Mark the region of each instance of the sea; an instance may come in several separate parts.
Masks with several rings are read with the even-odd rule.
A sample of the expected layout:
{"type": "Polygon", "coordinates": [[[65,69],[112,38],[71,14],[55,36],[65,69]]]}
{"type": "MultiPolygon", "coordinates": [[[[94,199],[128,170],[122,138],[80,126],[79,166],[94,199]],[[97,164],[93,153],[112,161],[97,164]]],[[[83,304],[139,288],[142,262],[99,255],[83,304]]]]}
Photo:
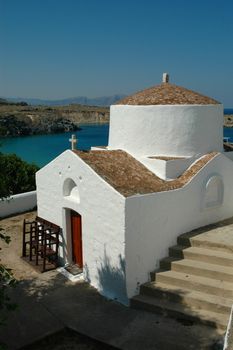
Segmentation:
{"type": "MultiPolygon", "coordinates": [[[[78,149],[83,150],[89,150],[93,146],[106,146],[108,142],[109,124],[80,124],[81,130],[74,132],[70,132],[54,134],[43,135],[25,136],[4,138],[0,138],[0,152],[5,153],[14,153],[24,160],[28,162],[37,164],[40,168],[48,163],[62,152],[71,147],[69,140],[72,134],[75,134],[78,140],[78,149]]],[[[233,142],[233,128],[224,128],[224,137],[229,137],[229,142],[233,142]]],[[[224,114],[233,114],[233,109],[225,109],[224,114]]]]}
{"type": "Polygon", "coordinates": [[[91,148],[91,146],[104,146],[108,144],[108,140],[109,124],[80,124],[79,126],[81,130],[74,132],[69,132],[53,134],[41,135],[25,136],[4,138],[0,138],[0,152],[5,153],[14,153],[26,161],[42,167],[48,163],[64,151],[71,148],[69,140],[72,134],[75,134],[78,140],[78,149],[83,150],[87,150],[91,148]]]}

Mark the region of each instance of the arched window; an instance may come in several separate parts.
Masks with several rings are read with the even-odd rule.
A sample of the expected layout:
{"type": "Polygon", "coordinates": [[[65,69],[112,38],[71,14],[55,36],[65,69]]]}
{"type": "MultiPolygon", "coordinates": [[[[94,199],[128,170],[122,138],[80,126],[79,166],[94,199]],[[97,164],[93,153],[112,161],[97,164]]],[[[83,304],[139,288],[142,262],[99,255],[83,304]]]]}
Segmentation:
{"type": "Polygon", "coordinates": [[[79,192],[78,188],[76,184],[71,178],[67,178],[64,182],[63,187],[63,196],[68,198],[71,199],[78,201],[80,200],[79,192]]]}
{"type": "Polygon", "coordinates": [[[223,182],[221,176],[217,175],[214,175],[207,179],[205,186],[204,203],[203,207],[206,208],[217,207],[223,204],[224,187],[223,182]]]}

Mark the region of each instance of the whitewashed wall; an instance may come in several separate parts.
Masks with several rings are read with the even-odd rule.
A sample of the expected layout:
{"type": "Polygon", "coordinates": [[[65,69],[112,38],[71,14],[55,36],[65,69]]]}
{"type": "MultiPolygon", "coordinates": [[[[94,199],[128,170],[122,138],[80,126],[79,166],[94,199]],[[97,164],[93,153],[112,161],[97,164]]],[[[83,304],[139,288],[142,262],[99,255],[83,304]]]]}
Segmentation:
{"type": "Polygon", "coordinates": [[[205,154],[214,151],[222,151],[223,145],[223,105],[165,105],[145,106],[115,105],[110,107],[109,149],[123,149],[133,154],[140,155],[177,156],[192,156],[198,154],[205,154]]]}
{"type": "Polygon", "coordinates": [[[138,160],[143,164],[156,175],[165,180],[169,180],[174,179],[181,175],[187,168],[197,160],[200,156],[192,157],[169,160],[153,159],[152,159],[148,157],[134,157],[138,160]]]}
{"type": "Polygon", "coordinates": [[[37,204],[37,200],[36,191],[32,191],[28,192],[14,195],[7,199],[1,200],[0,201],[0,218],[3,218],[11,215],[20,213],[31,210],[36,207],[37,204]]]}
{"type": "Polygon", "coordinates": [[[229,319],[227,329],[225,334],[223,350],[232,350],[232,344],[231,346],[233,339],[233,306],[232,304],[231,311],[229,317],[229,319]]]}
{"type": "Polygon", "coordinates": [[[136,195],[125,199],[101,178],[85,163],[71,151],[66,151],[52,162],[37,173],[38,205],[38,215],[63,227],[63,234],[60,251],[64,263],[71,261],[71,241],[69,219],[70,209],[77,211],[82,217],[83,250],[84,270],[86,279],[105,296],[127,304],[130,297],[137,294],[139,285],[149,280],[149,273],[158,267],[160,259],[168,255],[168,248],[176,243],[177,236],[193,229],[233,216],[233,191],[232,182],[233,162],[222,154],[218,155],[207,164],[185,187],[172,191],[143,195],[136,195]],[[70,194],[64,184],[66,179],[71,179],[74,186],[70,194]],[[219,190],[214,187],[219,184],[219,190]]]}
{"type": "Polygon", "coordinates": [[[233,161],[233,151],[231,152],[224,152],[224,155],[233,161]]]}
{"type": "Polygon", "coordinates": [[[69,220],[69,208],[79,213],[82,217],[83,260],[86,279],[104,295],[112,299],[116,299],[123,303],[127,304],[128,300],[126,294],[125,269],[125,198],[116,191],[101,178],[85,163],[76,155],[72,152],[68,150],[39,171],[36,175],[38,198],[38,215],[62,227],[63,229],[63,235],[60,250],[60,254],[63,258],[64,263],[71,262],[71,236],[69,220]],[[69,178],[73,180],[77,187],[74,187],[70,196],[64,196],[63,189],[64,181],[69,178]]]}
{"type": "MultiPolygon", "coordinates": [[[[212,159],[186,186],[180,189],[171,191],[130,197],[126,199],[126,266],[127,288],[128,298],[138,293],[138,286],[143,283],[149,280],[149,273],[157,268],[161,259],[168,256],[168,247],[176,244],[176,240],[179,235],[190,230],[233,216],[233,188],[232,184],[233,162],[221,154],[212,159]],[[205,209],[206,193],[205,187],[208,182],[208,178],[221,178],[224,185],[224,191],[223,195],[219,192],[220,201],[223,200],[223,203],[215,203],[214,207],[205,209]]],[[[212,201],[217,192],[213,188],[213,193],[208,193],[208,198],[212,201]]]]}

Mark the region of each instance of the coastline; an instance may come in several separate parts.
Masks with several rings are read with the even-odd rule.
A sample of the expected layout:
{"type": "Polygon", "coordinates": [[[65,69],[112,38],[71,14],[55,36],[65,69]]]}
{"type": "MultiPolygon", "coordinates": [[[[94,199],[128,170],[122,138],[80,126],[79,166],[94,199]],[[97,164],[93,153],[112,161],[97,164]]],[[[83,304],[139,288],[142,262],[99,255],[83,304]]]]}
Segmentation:
{"type": "Polygon", "coordinates": [[[80,105],[58,106],[54,106],[50,107],[46,106],[33,106],[11,105],[0,105],[0,137],[3,138],[20,136],[24,136],[54,134],[58,133],[76,131],[80,130],[80,124],[101,124],[109,122],[109,108],[105,107],[87,106],[80,105]]]}
{"type": "MultiPolygon", "coordinates": [[[[109,123],[110,111],[110,107],[103,107],[80,105],[77,104],[64,106],[28,106],[16,104],[8,105],[0,104],[0,138],[19,137],[23,136],[42,135],[79,131],[82,124],[93,124],[100,125],[109,123]]],[[[224,120],[223,127],[233,128],[233,114],[224,114],[224,120]]]]}

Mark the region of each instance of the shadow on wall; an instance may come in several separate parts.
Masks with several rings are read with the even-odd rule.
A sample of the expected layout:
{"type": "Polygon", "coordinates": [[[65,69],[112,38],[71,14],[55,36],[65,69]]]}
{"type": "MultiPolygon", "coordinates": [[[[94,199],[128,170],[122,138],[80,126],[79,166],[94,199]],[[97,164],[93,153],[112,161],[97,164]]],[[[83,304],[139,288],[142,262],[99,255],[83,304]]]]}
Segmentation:
{"type": "MultiPolygon", "coordinates": [[[[120,302],[125,305],[129,305],[129,301],[127,297],[126,286],[125,265],[125,261],[120,254],[118,257],[119,261],[118,267],[112,266],[110,257],[107,254],[105,248],[104,253],[104,257],[103,261],[98,269],[97,268],[98,273],[96,277],[98,281],[99,288],[99,292],[106,297],[120,302]]],[[[88,270],[87,271],[87,277],[90,281],[88,270]]]]}

